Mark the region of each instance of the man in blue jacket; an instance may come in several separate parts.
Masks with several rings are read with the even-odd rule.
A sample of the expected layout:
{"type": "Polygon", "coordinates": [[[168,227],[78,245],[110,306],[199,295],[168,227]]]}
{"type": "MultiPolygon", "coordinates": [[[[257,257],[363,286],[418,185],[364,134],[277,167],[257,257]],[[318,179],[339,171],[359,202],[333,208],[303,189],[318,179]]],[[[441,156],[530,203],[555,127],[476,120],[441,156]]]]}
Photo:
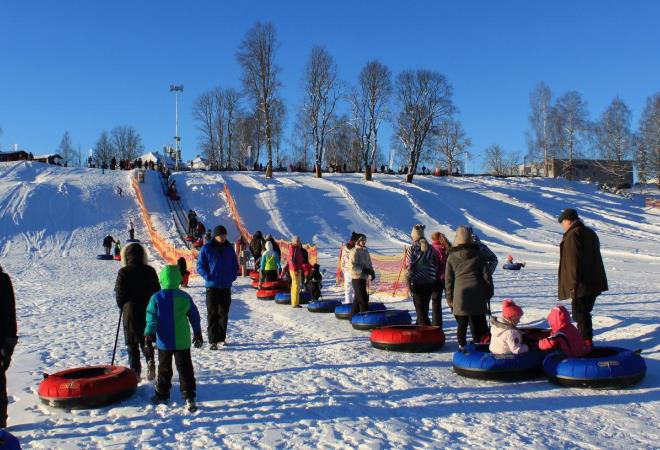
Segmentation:
{"type": "Polygon", "coordinates": [[[231,287],[238,275],[239,268],[237,258],[232,245],[227,239],[227,230],[223,225],[214,227],[212,240],[203,247],[199,254],[197,262],[197,273],[205,279],[208,329],[208,337],[211,350],[218,350],[218,344],[225,345],[229,312],[231,301],[231,287]]]}

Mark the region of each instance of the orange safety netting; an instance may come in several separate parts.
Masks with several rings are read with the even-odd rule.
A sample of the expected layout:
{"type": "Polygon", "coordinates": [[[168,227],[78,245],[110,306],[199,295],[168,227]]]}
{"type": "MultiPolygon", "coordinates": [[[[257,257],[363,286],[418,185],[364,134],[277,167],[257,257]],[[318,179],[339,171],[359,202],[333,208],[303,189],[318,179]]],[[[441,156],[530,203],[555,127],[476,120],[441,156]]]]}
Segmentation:
{"type": "MultiPolygon", "coordinates": [[[[404,246],[403,254],[398,255],[388,256],[370,253],[371,260],[376,276],[374,280],[370,282],[370,291],[378,293],[388,293],[394,296],[406,297],[408,289],[404,281],[404,270],[406,254],[406,250],[404,246]]],[[[343,250],[343,245],[339,252],[339,256],[336,271],[337,284],[342,287],[344,280],[343,271],[341,265],[343,250]]]]}
{"type": "MultiPolygon", "coordinates": [[[[246,245],[250,243],[252,239],[252,235],[245,226],[239,213],[234,199],[226,183],[224,186],[224,192],[229,209],[243,240],[246,244],[246,245]]],[[[309,264],[316,264],[318,255],[317,247],[307,244],[302,245],[308,251],[309,264]]],[[[285,261],[288,253],[289,241],[281,240],[275,240],[280,248],[282,261],[285,261]]]]}
{"type": "Polygon", "coordinates": [[[136,194],[141,214],[148,234],[153,246],[167,263],[172,264],[176,264],[177,260],[182,257],[186,260],[188,269],[191,273],[191,276],[196,275],[196,264],[198,252],[187,248],[177,247],[171,243],[168,239],[164,238],[154,227],[147,209],[145,206],[142,193],[138,183],[134,177],[131,183],[136,194]]]}

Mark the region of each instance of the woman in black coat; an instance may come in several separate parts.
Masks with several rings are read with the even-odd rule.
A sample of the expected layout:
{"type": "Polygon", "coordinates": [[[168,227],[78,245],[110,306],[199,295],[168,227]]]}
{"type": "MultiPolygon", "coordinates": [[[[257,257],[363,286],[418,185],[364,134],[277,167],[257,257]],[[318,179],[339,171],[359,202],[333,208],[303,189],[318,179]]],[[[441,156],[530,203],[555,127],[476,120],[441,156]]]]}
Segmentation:
{"type": "Polygon", "coordinates": [[[160,290],[159,280],[155,270],[150,266],[146,264],[146,254],[144,248],[139,244],[133,243],[123,248],[122,261],[124,265],[119,271],[116,281],[115,289],[117,305],[122,310],[124,334],[129,360],[130,367],[139,378],[141,372],[140,349],[147,362],[147,379],[151,380],[155,379],[155,371],[154,350],[145,344],[144,333],[146,325],[146,310],[151,296],[160,290]]]}
{"type": "Polygon", "coordinates": [[[17,342],[17,328],[14,291],[10,277],[2,271],[2,267],[0,267],[0,428],[6,429],[8,400],[7,393],[6,372],[9,367],[14,349],[17,342]]]}

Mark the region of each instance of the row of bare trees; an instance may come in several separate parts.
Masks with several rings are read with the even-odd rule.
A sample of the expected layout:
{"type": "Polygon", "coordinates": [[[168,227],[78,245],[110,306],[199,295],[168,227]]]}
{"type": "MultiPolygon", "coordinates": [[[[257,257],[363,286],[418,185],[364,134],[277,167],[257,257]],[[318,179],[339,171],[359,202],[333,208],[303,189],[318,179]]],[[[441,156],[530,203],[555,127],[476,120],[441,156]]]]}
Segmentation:
{"type": "Polygon", "coordinates": [[[133,161],[138,158],[144,150],[141,136],[133,126],[117,126],[109,132],[105,130],[102,131],[93,149],[93,159],[98,167],[109,166],[112,159],[133,161]]]}

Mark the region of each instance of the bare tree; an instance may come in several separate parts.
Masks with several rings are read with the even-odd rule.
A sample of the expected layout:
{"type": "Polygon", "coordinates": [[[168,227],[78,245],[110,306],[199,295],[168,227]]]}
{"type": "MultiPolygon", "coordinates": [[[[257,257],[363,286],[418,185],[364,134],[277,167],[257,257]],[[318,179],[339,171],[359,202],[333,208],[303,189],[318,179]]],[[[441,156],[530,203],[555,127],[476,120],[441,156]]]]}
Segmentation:
{"type": "Polygon", "coordinates": [[[342,170],[345,164],[349,170],[358,170],[361,162],[363,162],[361,150],[358,140],[355,136],[354,129],[351,124],[347,115],[341,115],[336,122],[337,124],[335,129],[328,139],[326,148],[325,157],[326,165],[337,170],[342,170]]]}
{"type": "Polygon", "coordinates": [[[631,130],[631,111],[619,97],[615,97],[607,109],[605,110],[600,119],[593,127],[595,141],[600,155],[602,159],[610,161],[616,161],[616,163],[603,162],[599,167],[615,176],[619,180],[619,184],[622,184],[628,174],[626,167],[623,162],[631,159],[633,154],[634,142],[634,136],[631,130]]]}
{"type": "Polygon", "coordinates": [[[358,86],[351,96],[352,110],[352,123],[358,138],[363,163],[366,168],[365,173],[365,178],[371,181],[371,170],[375,164],[378,151],[377,141],[378,131],[381,124],[385,119],[388,113],[387,107],[392,93],[391,71],[384,65],[377,61],[369,61],[360,72],[358,86]]]}
{"type": "Polygon", "coordinates": [[[119,160],[127,160],[131,161],[137,158],[144,147],[143,146],[141,137],[134,127],[130,126],[118,126],[111,131],[110,138],[111,145],[113,145],[114,153],[119,160]]]}
{"type": "Polygon", "coordinates": [[[540,82],[530,95],[530,103],[531,111],[529,116],[529,120],[532,130],[530,141],[531,156],[536,159],[540,156],[542,157],[544,170],[544,176],[548,177],[549,167],[549,159],[551,158],[550,129],[550,123],[549,119],[552,95],[550,89],[544,82],[540,82]]]}
{"type": "Polygon", "coordinates": [[[209,91],[201,94],[193,103],[193,117],[197,124],[197,129],[201,132],[200,143],[204,155],[213,169],[218,168],[217,164],[219,157],[215,125],[216,101],[216,97],[213,91],[209,91]]]}
{"type": "Polygon", "coordinates": [[[454,166],[459,157],[465,154],[466,150],[471,144],[471,140],[467,135],[460,122],[452,117],[441,120],[436,132],[439,153],[441,161],[447,169],[449,174],[452,174],[454,166]]]}
{"type": "Polygon", "coordinates": [[[498,144],[494,144],[485,149],[485,165],[488,172],[493,175],[502,175],[506,174],[507,170],[506,156],[504,150],[498,144]]]}
{"type": "Polygon", "coordinates": [[[279,99],[273,103],[272,114],[272,139],[275,150],[275,163],[277,167],[280,167],[283,161],[283,156],[281,153],[281,143],[282,143],[284,127],[286,115],[286,109],[284,103],[279,99]]]}
{"type": "Polygon", "coordinates": [[[405,149],[408,162],[407,182],[412,182],[419,161],[427,149],[428,138],[437,132],[437,128],[441,121],[452,114],[454,110],[452,102],[452,89],[445,76],[439,73],[427,70],[420,70],[414,71],[408,70],[401,73],[397,78],[396,85],[398,113],[395,125],[395,133],[405,149]]]}
{"type": "Polygon", "coordinates": [[[573,180],[573,159],[580,155],[581,149],[587,134],[590,129],[590,124],[588,118],[587,104],[578,91],[568,91],[557,99],[554,109],[556,116],[556,121],[560,145],[563,146],[563,153],[567,156],[566,175],[569,180],[573,180]]]}
{"type": "Polygon", "coordinates": [[[94,148],[94,155],[98,166],[108,168],[111,160],[114,156],[114,150],[109,137],[108,133],[104,130],[101,134],[94,148]]]}
{"type": "Polygon", "coordinates": [[[232,145],[235,137],[233,136],[236,124],[236,119],[240,114],[240,105],[241,97],[239,92],[234,89],[230,88],[223,91],[223,96],[224,112],[226,116],[225,120],[227,151],[227,162],[226,167],[231,170],[232,164],[232,145]]]}
{"type": "Polygon", "coordinates": [[[334,111],[342,94],[342,84],[338,77],[338,70],[333,58],[323,47],[315,46],[312,50],[305,69],[304,85],[305,97],[302,108],[305,112],[307,123],[314,147],[315,166],[316,176],[321,178],[321,168],[326,138],[332,130],[333,124],[334,111]]]}
{"type": "Polygon", "coordinates": [[[292,133],[290,140],[290,143],[293,150],[293,161],[301,164],[304,171],[308,171],[310,159],[313,149],[313,145],[311,136],[308,131],[306,113],[303,109],[298,110],[292,133]]]}
{"type": "Polygon", "coordinates": [[[257,150],[259,138],[258,137],[260,132],[258,124],[254,115],[242,112],[236,119],[235,134],[235,140],[238,148],[232,164],[244,161],[248,164],[251,162],[258,162],[257,150]]]}
{"type": "Polygon", "coordinates": [[[66,131],[63,136],[59,145],[58,150],[66,168],[74,162],[77,157],[71,141],[70,136],[68,131],[66,131]]]}
{"type": "Polygon", "coordinates": [[[271,110],[275,101],[280,83],[278,78],[279,68],[275,63],[275,54],[278,46],[274,24],[267,22],[257,22],[246,34],[237,53],[237,59],[243,70],[242,81],[246,95],[253,99],[257,107],[263,114],[265,129],[265,135],[268,154],[267,177],[272,177],[272,127],[271,110]]]}
{"type": "Polygon", "coordinates": [[[638,132],[640,143],[638,147],[638,171],[639,173],[640,158],[646,160],[645,165],[648,169],[646,171],[649,177],[655,175],[658,188],[660,188],[660,92],[659,92],[647,98],[646,104],[642,114],[639,126],[639,132],[638,132]]]}

